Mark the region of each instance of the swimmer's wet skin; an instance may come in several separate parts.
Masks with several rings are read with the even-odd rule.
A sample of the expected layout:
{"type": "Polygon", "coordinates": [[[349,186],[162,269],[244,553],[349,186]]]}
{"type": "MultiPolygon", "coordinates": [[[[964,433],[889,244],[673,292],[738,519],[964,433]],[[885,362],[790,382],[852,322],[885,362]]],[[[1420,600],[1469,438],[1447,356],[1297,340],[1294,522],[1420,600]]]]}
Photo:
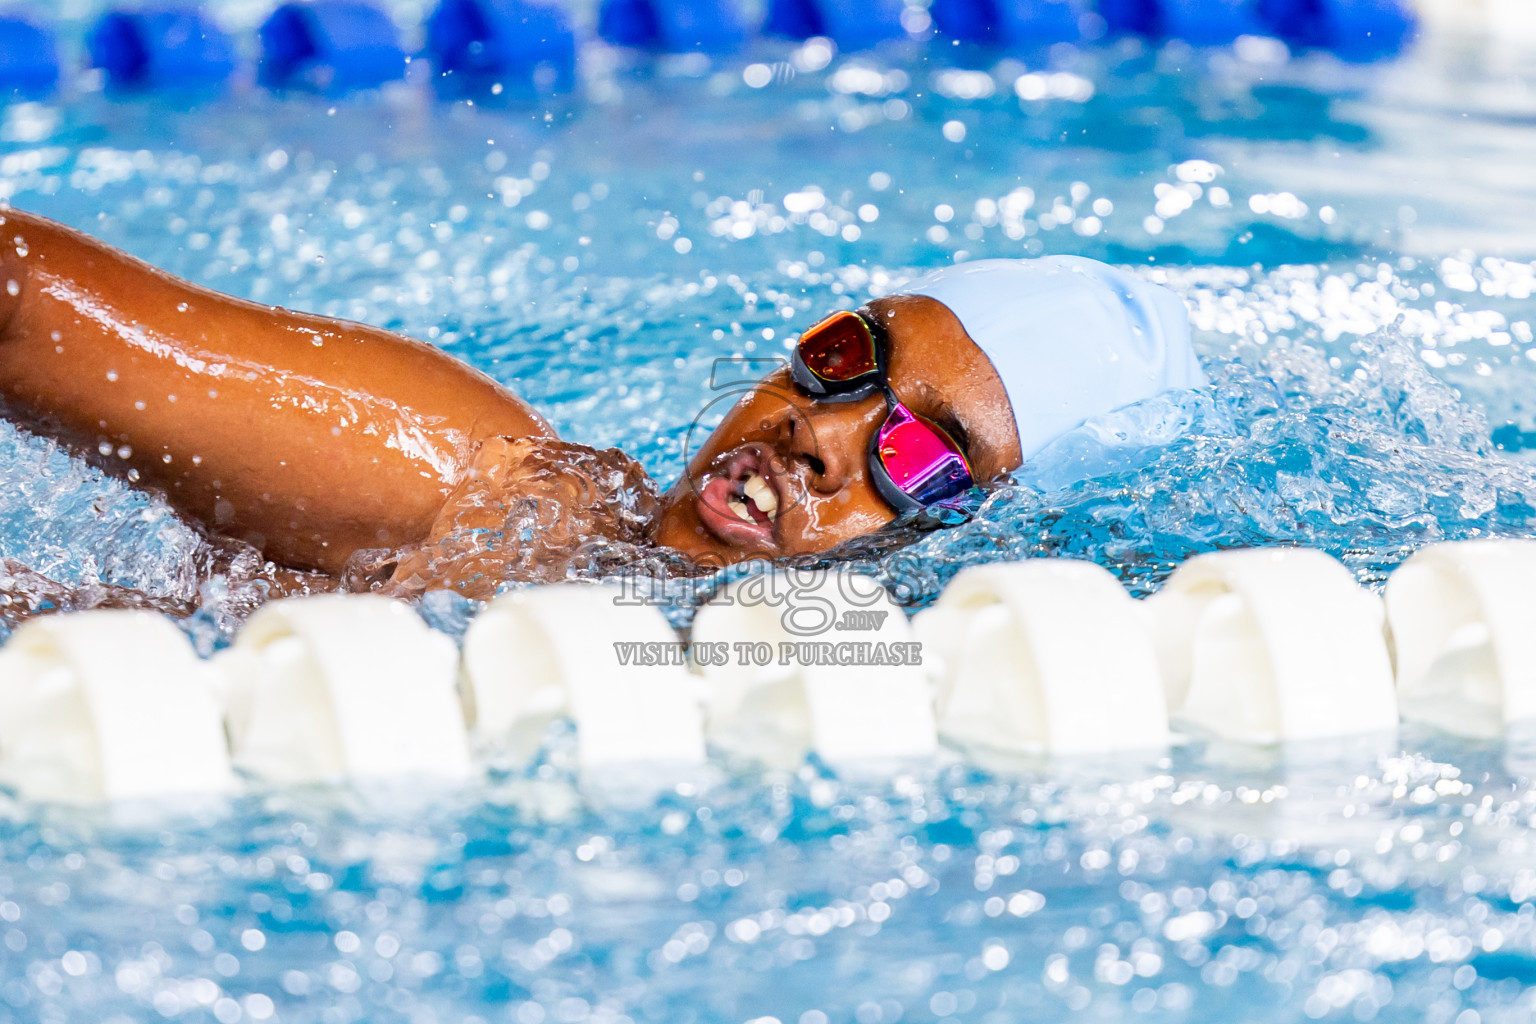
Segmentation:
{"type": "Polygon", "coordinates": [[[815,396],[785,368],[766,377],[733,408],[657,507],[640,466],[616,451],[600,452],[560,441],[536,411],[492,379],[425,343],[368,326],[246,302],[182,281],[72,229],[20,211],[0,210],[0,388],[9,416],[76,445],[137,482],[163,490],[173,507],[213,531],[252,544],[281,566],[339,576],[357,553],[401,548],[401,558],[378,560],[405,590],[451,587],[481,598],[521,565],[499,530],[526,500],[543,501],[560,522],[544,524],[538,558],[555,560],[591,541],[649,541],[716,562],[815,553],[879,528],[894,519],[903,498],[871,473],[874,437],[896,408],[908,410],[959,449],[976,484],[999,482],[1051,439],[1092,416],[1164,391],[1206,382],[1189,347],[1187,315],[1176,296],[1100,263],[1075,257],[980,261],[934,272],[900,295],[874,300],[858,311],[880,334],[881,386],[835,400],[815,396]],[[622,479],[621,494],[592,486],[598,480],[622,479]]]}
{"type": "Polygon", "coordinates": [[[271,559],[294,568],[338,573],[354,550],[421,541],[480,442],[489,437],[549,437],[555,434],[537,413],[486,376],[424,343],[374,328],[255,304],[189,284],[59,224],[13,210],[0,212],[0,386],[12,416],[107,456],[146,485],[163,489],[173,506],[217,531],[251,542],[271,559]]]}

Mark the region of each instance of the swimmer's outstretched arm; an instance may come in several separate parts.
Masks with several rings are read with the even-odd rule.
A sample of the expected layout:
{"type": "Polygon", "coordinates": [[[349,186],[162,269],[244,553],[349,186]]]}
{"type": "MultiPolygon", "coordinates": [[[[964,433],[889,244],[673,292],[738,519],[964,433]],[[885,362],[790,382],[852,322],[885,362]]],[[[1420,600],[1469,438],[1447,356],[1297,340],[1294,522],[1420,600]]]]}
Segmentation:
{"type": "Polygon", "coordinates": [[[425,343],[376,328],[247,302],[185,282],[63,225],[14,210],[0,209],[0,391],[8,416],[83,447],[138,481],[163,490],[175,508],[220,533],[247,541],[282,566],[337,574],[354,550],[412,544],[425,539],[486,440],[555,437],[540,415],[496,382],[425,343]]]}

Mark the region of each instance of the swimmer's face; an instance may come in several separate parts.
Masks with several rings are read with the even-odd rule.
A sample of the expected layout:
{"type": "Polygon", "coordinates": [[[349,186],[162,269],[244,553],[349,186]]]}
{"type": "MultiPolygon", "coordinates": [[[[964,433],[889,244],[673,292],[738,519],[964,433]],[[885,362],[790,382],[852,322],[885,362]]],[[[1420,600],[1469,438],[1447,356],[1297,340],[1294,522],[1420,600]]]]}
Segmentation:
{"type": "MultiPolygon", "coordinates": [[[[814,401],[796,389],[785,366],[768,375],[739,400],[689,463],[685,476],[666,493],[656,541],[694,557],[728,562],[816,553],[884,526],[896,516],[870,480],[867,458],[872,436],[888,414],[887,403],[879,393],[849,402],[814,401]]],[[[993,367],[945,305],[924,296],[896,296],[871,302],[862,312],[887,326],[889,381],[898,398],[914,412],[943,426],[964,448],[976,481],[983,484],[1006,476],[1022,462],[1017,429],[1006,392],[993,367]]]]}

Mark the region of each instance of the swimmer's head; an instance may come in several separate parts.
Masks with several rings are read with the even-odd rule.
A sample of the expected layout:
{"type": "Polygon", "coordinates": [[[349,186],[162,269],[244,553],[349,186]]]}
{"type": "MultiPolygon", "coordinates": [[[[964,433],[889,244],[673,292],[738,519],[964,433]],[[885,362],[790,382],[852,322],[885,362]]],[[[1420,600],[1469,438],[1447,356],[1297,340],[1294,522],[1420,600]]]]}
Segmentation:
{"type": "Polygon", "coordinates": [[[892,522],[905,502],[872,463],[873,441],[898,402],[957,443],[974,483],[983,487],[1005,479],[1029,457],[1085,420],[1171,389],[1201,387],[1207,382],[1190,345],[1187,310],[1174,293],[1104,264],[1078,257],[1058,256],[1032,260],[987,260],[961,264],[928,274],[901,294],[873,301],[858,312],[872,325],[883,352],[889,395],[874,387],[851,401],[846,394],[817,396],[786,367],[768,375],[740,400],[690,461],[686,474],[665,496],[657,541],[694,556],[733,560],[818,553],[892,522]]]}
{"type": "MultiPolygon", "coordinates": [[[[884,526],[899,514],[877,485],[870,463],[871,440],[890,414],[888,399],[878,390],[849,401],[816,399],[795,383],[788,366],[770,373],[738,401],[688,464],[685,475],[665,495],[657,541],[693,556],[730,562],[753,557],[778,557],[820,552],[884,526]]],[[[913,413],[936,424],[960,446],[975,482],[982,486],[1004,478],[1023,461],[1007,390],[992,364],[944,303],[922,295],[899,295],[873,301],[858,312],[883,329],[886,378],[894,395],[913,413]]]]}

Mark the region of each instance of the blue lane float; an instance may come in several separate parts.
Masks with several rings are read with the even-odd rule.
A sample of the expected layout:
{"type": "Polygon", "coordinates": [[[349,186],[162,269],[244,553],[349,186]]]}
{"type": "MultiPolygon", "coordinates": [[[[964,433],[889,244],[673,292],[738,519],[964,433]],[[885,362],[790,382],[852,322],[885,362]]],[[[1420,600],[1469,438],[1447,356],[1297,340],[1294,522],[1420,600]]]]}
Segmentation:
{"type": "Polygon", "coordinates": [[[206,20],[195,7],[118,10],[103,16],[87,40],[91,64],[104,70],[111,86],[119,88],[168,87],[196,87],[212,85],[228,79],[235,67],[235,52],[229,37],[206,20]]]}
{"type": "Polygon", "coordinates": [[[58,82],[60,67],[57,45],[53,33],[22,15],[8,14],[0,17],[0,92],[12,92],[24,95],[42,95],[51,91],[58,82]]]}
{"type": "MultiPolygon", "coordinates": [[[[1328,49],[1346,60],[1369,61],[1397,54],[1416,35],[1417,21],[1407,0],[932,0],[930,12],[941,38],[996,48],[1025,49],[1083,38],[1084,16],[1098,16],[1109,33],[1185,41],[1197,45],[1226,45],[1242,35],[1274,34],[1295,49],[1328,49]]],[[[427,52],[455,88],[502,85],[516,92],[562,92],[574,89],[578,46],[564,12],[550,0],[442,0],[428,22],[427,52]]],[[[262,27],[259,79],[270,87],[308,89],[334,94],[377,86],[402,77],[407,59],[389,15],[366,0],[313,0],[281,4],[262,27]]],[[[229,39],[190,4],[116,9],[100,20],[88,40],[90,62],[104,70],[113,87],[173,87],[223,82],[235,69],[237,54],[229,39]]],[[[598,32],[608,43],[660,52],[726,53],[745,43],[748,34],[735,0],[602,0],[598,32]]],[[[762,33],[798,39],[827,35],[846,52],[905,37],[902,0],[769,0],[762,33]]],[[[50,27],[15,13],[0,15],[0,92],[41,96],[56,88],[62,67],[50,27]]]]}
{"type": "Polygon", "coordinates": [[[929,10],[940,35],[959,42],[1008,47],[1023,47],[1078,40],[1081,36],[1081,19],[1086,10],[1084,0],[935,0],[929,10]]]}
{"type": "Polygon", "coordinates": [[[1346,60],[1365,61],[1378,59],[1398,53],[1417,31],[1416,19],[1403,0],[1257,0],[1258,14],[1270,31],[1294,47],[1329,49],[1346,60]]]}
{"type": "Polygon", "coordinates": [[[281,5],[261,27],[261,82],[275,88],[300,88],[332,93],[375,87],[402,77],[406,60],[393,22],[381,10],[359,0],[315,0],[309,3],[292,3],[281,5]]]}
{"type": "Polygon", "coordinates": [[[1229,44],[1242,35],[1266,34],[1267,28],[1259,19],[1253,0],[1099,0],[1097,12],[1104,19],[1107,31],[1113,35],[1133,35],[1151,39],[1178,39],[1197,46],[1216,46],[1229,44]]]}
{"type": "Polygon", "coordinates": [[[732,0],[605,0],[599,11],[598,35],[613,45],[665,52],[695,52],[718,53],[735,49],[745,41],[746,34],[742,18],[732,0]]]}
{"type": "Polygon", "coordinates": [[[905,38],[907,34],[901,22],[904,5],[900,0],[771,0],[763,29],[764,34],[799,40],[820,36],[829,37],[843,51],[866,49],[891,40],[905,38]]]}
{"type": "Polygon", "coordinates": [[[1251,0],[1163,0],[1159,29],[1162,35],[1198,46],[1212,46],[1229,44],[1242,35],[1262,35],[1265,31],[1251,0]]]}
{"type": "Polygon", "coordinates": [[[443,0],[427,25],[427,51],[440,74],[458,77],[460,87],[471,91],[495,83],[538,92],[567,92],[575,88],[576,40],[564,13],[557,7],[517,0],[443,0]]]}
{"type": "Polygon", "coordinates": [[[1162,35],[1163,24],[1162,5],[1156,0],[1099,0],[1096,11],[1104,20],[1108,33],[1112,35],[1134,35],[1153,39],[1162,35]]]}

